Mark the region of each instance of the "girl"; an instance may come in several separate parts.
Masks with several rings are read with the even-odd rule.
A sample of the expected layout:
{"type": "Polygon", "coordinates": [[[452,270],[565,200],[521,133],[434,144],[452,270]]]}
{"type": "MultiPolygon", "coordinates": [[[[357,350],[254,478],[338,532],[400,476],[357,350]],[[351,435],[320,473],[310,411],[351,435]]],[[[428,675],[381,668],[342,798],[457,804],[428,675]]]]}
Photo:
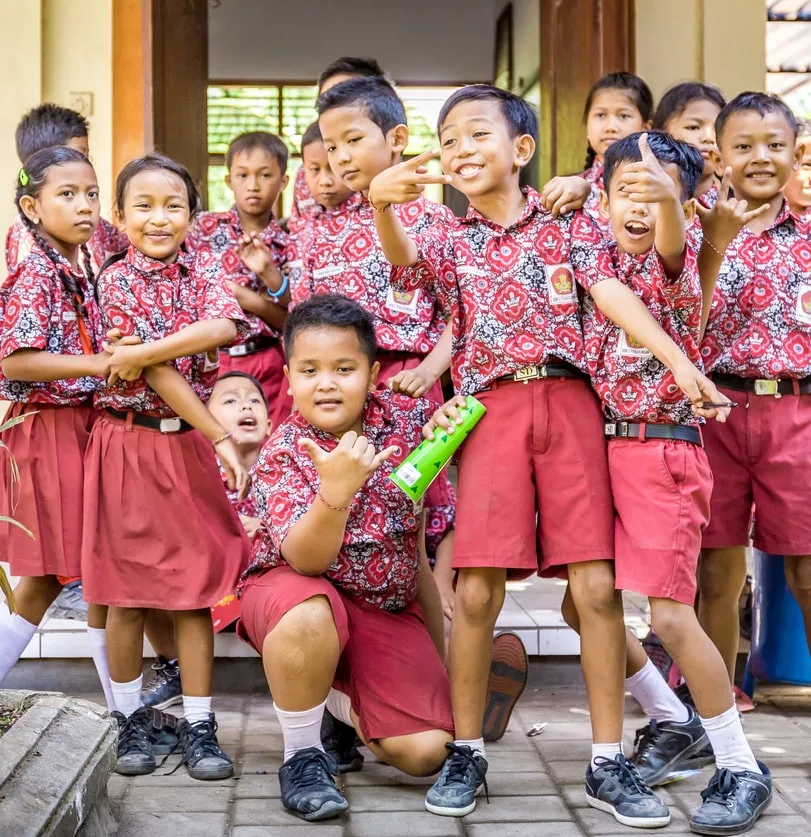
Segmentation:
{"type": "Polygon", "coordinates": [[[716,171],[720,158],[715,137],[715,120],[728,101],[716,86],[697,82],[685,82],[674,86],[665,92],[653,116],[653,128],[667,132],[675,138],[689,143],[699,148],[704,159],[704,172],[695,194],[708,209],[713,207],[718,197],[716,171]]]}
{"type": "Polygon", "coordinates": [[[131,161],[119,175],[116,188],[116,217],[131,243],[130,250],[108,263],[97,282],[102,327],[140,338],[141,345],[105,344],[110,379],[95,399],[101,414],[93,429],[87,451],[82,566],[86,598],[108,605],[108,657],[120,731],[116,771],[132,776],[155,770],[154,752],[147,733],[152,712],[140,706],[142,643],[146,608],[172,610],[181,671],[185,720],[180,726],[183,761],[194,779],[222,779],[233,774],[232,762],[218,744],[211,700],[213,637],[210,607],[234,588],[249,547],[237,515],[220,486],[215,451],[227,472],[231,488],[246,489],[246,476],[233,441],[204,406],[217,375],[217,349],[235,338],[242,311],[218,277],[202,275],[182,247],[192,217],[200,208],[200,196],[186,168],[159,154],[131,161]]]}
{"type": "Polygon", "coordinates": [[[653,96],[647,84],[636,75],[626,72],[614,72],[601,77],[592,87],[587,97],[584,109],[584,120],[587,132],[588,144],[583,177],[591,184],[591,192],[584,207],[605,236],[612,237],[609,220],[600,212],[600,193],[603,189],[603,162],[605,151],[614,142],[636,132],[649,128],[653,110],[653,96]]]}
{"type": "MultiPolygon", "coordinates": [[[[7,418],[20,420],[3,438],[20,471],[19,486],[13,485],[10,467],[3,466],[2,513],[12,515],[33,532],[33,540],[21,529],[5,523],[0,526],[0,553],[9,558],[12,574],[23,577],[15,591],[18,613],[11,614],[0,606],[0,685],[31,639],[46,611],[61,590],[59,578],[79,576],[82,509],[83,458],[95,416],[91,399],[109,370],[110,354],[102,348],[100,315],[94,298],[91,259],[87,244],[99,224],[99,195],[96,174],[84,154],[68,147],[49,147],[30,155],[17,180],[16,202],[21,222],[32,237],[32,249],[0,288],[2,323],[0,398],[12,402],[7,418]]],[[[88,637],[103,686],[107,686],[103,609],[90,608],[88,637]]]]}

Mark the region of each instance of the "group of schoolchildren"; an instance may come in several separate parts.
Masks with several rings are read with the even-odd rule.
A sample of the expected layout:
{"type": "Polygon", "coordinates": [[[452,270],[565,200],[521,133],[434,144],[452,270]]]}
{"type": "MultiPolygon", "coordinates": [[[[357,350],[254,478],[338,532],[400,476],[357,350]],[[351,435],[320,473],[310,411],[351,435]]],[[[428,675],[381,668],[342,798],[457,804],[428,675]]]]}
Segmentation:
{"type": "Polygon", "coordinates": [[[18,465],[20,481],[5,477],[5,503],[35,536],[8,525],[2,551],[19,581],[16,614],[0,608],[0,683],[14,664],[67,579],[82,578],[93,657],[119,730],[118,773],[154,772],[158,755],[179,751],[192,777],[228,778],[234,766],[219,744],[211,702],[212,606],[237,590],[241,606],[236,632],[261,655],[285,745],[279,776],[282,805],[308,821],[333,818],[349,806],[334,777],[363,767],[357,737],[379,759],[412,776],[437,776],[424,801],[428,812],[460,818],[474,810],[489,769],[484,743],[494,630],[508,580],[542,574],[568,579],[562,615],[580,635],[592,730],[592,757],[585,771],[586,802],[627,826],[649,828],[670,823],[668,806],[651,789],[710,763],[716,768],[689,825],[700,834],[738,834],[750,829],[772,800],[771,774],[748,745],[732,693],[738,612],[753,513],[755,546],[785,556],[787,578],[811,629],[811,519],[806,512],[811,422],[811,144],[780,98],[744,92],[730,102],[713,86],[689,82],[668,90],[656,109],[646,83],[630,73],[613,73],[596,82],[586,102],[587,168],[582,175],[554,178],[540,193],[519,183],[536,150],[537,118],[524,99],[489,85],[467,85],[451,95],[438,115],[439,150],[404,160],[409,140],[404,104],[375,61],[340,58],[319,79],[318,119],[304,135],[294,206],[285,231],[272,211],[286,180],[287,147],[262,131],[234,138],[225,160],[236,205],[228,212],[208,213],[187,170],[155,153],[129,162],[116,179],[115,227],[99,218],[100,200],[81,116],[48,104],[35,109],[18,126],[17,217],[7,239],[8,278],[3,282],[0,396],[11,403],[5,442],[18,465]],[[456,491],[443,473],[416,506],[388,477],[423,437],[455,432],[466,396],[475,396],[487,410],[460,450],[456,491]],[[678,698],[623,621],[622,589],[649,597],[652,627],[685,679],[691,702],[678,698]],[[626,689],[650,719],[627,756],[621,744],[626,689]],[[429,183],[454,186],[470,203],[464,218],[422,196],[429,183]],[[141,670],[144,631],[160,656],[153,685],[144,689],[141,670]],[[455,395],[443,404],[441,378],[448,369],[455,395]],[[182,721],[157,711],[182,699],[182,721]]]}

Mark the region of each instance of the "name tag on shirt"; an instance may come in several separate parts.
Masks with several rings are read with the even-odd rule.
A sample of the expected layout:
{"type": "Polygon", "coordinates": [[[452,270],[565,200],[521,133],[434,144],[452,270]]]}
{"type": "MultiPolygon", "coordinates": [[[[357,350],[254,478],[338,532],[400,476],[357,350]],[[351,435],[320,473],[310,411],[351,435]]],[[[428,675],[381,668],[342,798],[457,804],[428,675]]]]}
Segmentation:
{"type": "Polygon", "coordinates": [[[628,336],[625,332],[621,330],[617,351],[620,356],[632,358],[648,358],[652,356],[651,352],[633,338],[628,336]]]}
{"type": "Polygon", "coordinates": [[[412,316],[416,315],[419,299],[419,290],[408,292],[397,291],[393,288],[389,287],[387,296],[386,305],[391,311],[412,316]]]}
{"type": "Polygon", "coordinates": [[[803,323],[811,324],[811,284],[802,284],[799,289],[795,313],[797,320],[803,323]]]}
{"type": "Polygon", "coordinates": [[[74,322],[78,319],[75,311],[64,311],[62,314],[62,321],[66,323],[69,322],[74,322]]]}
{"type": "Polygon", "coordinates": [[[572,266],[568,264],[546,265],[546,276],[549,296],[551,305],[573,304],[577,302],[577,297],[572,266]]]}
{"type": "Polygon", "coordinates": [[[344,268],[340,265],[329,265],[324,267],[312,270],[312,276],[314,280],[318,280],[342,274],[344,268]]]}

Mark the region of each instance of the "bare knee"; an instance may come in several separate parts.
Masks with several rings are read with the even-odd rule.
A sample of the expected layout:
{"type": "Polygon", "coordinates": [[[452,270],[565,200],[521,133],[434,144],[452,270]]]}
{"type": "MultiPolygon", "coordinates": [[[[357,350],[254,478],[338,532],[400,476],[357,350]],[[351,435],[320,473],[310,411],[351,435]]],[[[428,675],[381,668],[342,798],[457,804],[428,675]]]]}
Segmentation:
{"type": "Polygon", "coordinates": [[[384,753],[389,764],[408,775],[419,777],[431,776],[438,772],[447,757],[448,752],[445,745],[452,740],[452,736],[443,730],[431,730],[425,732],[385,739],[378,742],[380,748],[384,753]]]}
{"type": "Polygon", "coordinates": [[[495,622],[504,600],[505,590],[505,576],[504,572],[468,571],[462,570],[457,585],[455,612],[461,612],[466,621],[476,623],[495,622]]]}
{"type": "Polygon", "coordinates": [[[615,579],[613,569],[610,562],[604,561],[569,566],[569,587],[573,605],[580,616],[587,612],[606,614],[612,613],[619,608],[620,600],[620,594],[615,588],[615,579]]]}
{"type": "Polygon", "coordinates": [[[701,597],[705,599],[737,601],[742,591],[746,576],[746,569],[745,548],[735,548],[703,551],[699,567],[698,580],[701,597]]]}
{"type": "Polygon", "coordinates": [[[785,561],[785,572],[788,585],[795,597],[804,604],[811,599],[811,556],[803,556],[801,557],[787,557],[785,561]]]}
{"type": "Polygon", "coordinates": [[[279,655],[279,661],[286,660],[290,665],[304,667],[308,656],[315,650],[322,650],[332,644],[338,647],[338,636],[330,603],[326,596],[318,595],[304,601],[285,614],[265,639],[264,654],[279,655]]]}
{"type": "Polygon", "coordinates": [[[666,647],[676,645],[685,635],[685,629],[693,622],[697,622],[694,610],[687,605],[669,600],[658,599],[651,601],[651,627],[666,647]]]}

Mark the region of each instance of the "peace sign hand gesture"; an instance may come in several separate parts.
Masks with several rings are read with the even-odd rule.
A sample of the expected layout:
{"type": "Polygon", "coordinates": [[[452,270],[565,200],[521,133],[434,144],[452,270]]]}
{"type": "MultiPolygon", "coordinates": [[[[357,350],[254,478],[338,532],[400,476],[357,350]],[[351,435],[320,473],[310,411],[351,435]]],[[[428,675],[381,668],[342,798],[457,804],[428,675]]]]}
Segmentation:
{"type": "Polygon", "coordinates": [[[371,182],[368,193],[369,200],[375,209],[382,211],[392,204],[399,204],[411,202],[420,196],[428,184],[447,184],[451,182],[450,176],[442,174],[436,175],[429,172],[427,165],[429,161],[439,157],[439,151],[432,150],[390,167],[377,175],[371,182]]]}
{"type": "Polygon", "coordinates": [[[632,201],[642,203],[660,203],[675,200],[681,203],[677,186],[673,179],[667,174],[649,146],[647,133],[643,133],[639,139],[639,148],[642,158],[640,162],[624,164],[619,180],[628,196],[632,201]]]}

